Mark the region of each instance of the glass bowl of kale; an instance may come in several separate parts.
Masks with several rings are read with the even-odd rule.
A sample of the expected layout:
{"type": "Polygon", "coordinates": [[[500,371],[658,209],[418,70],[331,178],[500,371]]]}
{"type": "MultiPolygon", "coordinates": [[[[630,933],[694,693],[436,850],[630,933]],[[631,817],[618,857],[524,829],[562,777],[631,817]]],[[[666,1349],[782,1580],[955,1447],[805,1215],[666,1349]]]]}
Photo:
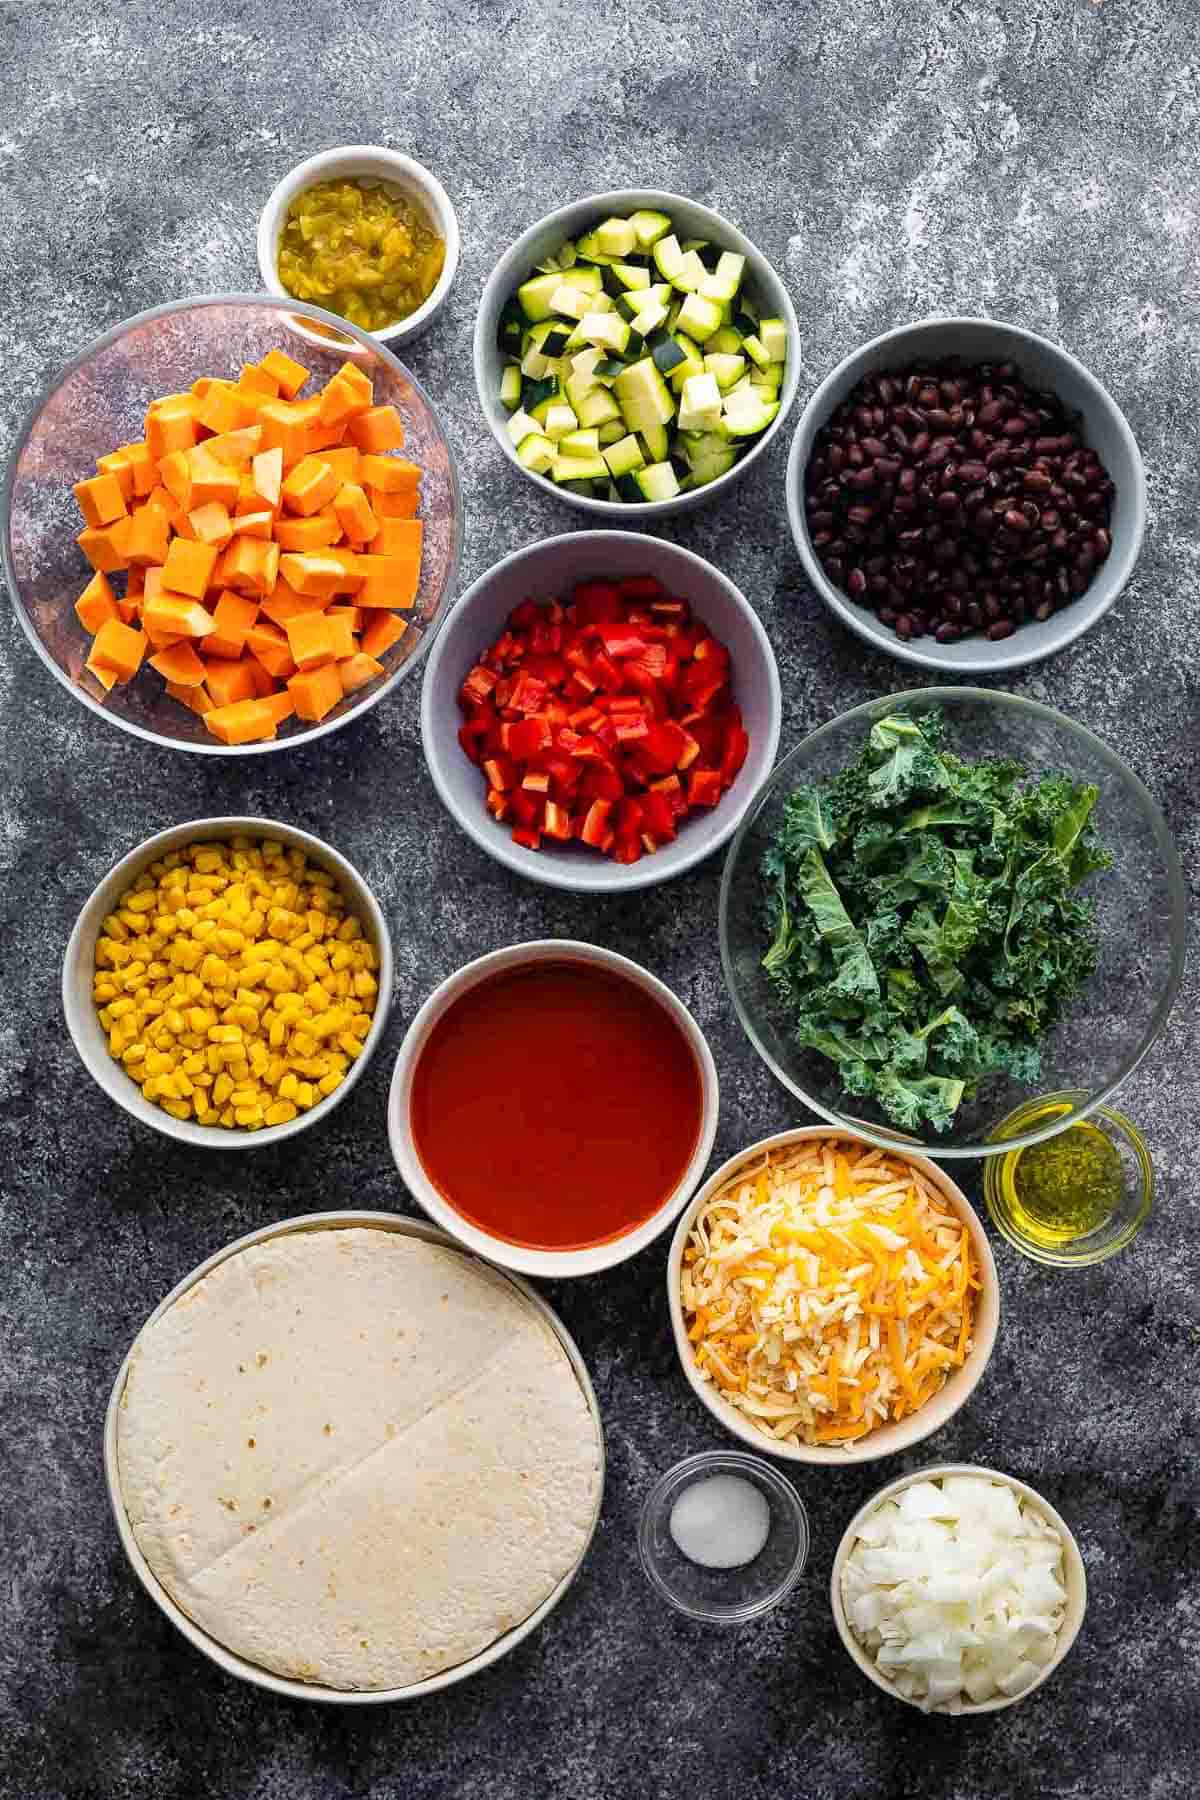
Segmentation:
{"type": "Polygon", "coordinates": [[[985,1141],[996,1121],[1030,1095],[1067,1088],[1080,1095],[1076,1108],[1021,1138],[1021,1146],[1052,1136],[1105,1102],[1148,1052],[1167,1019],[1183,973],[1185,898],[1178,855],[1165,819],[1145,786],[1095,734],[1042,704],[1007,693],[957,687],[924,689],[860,705],[811,733],[779,763],[752,804],[729,849],[720,892],[721,953],[726,980],[749,1040],[775,1074],[810,1110],[875,1142],[914,1141],[939,1158],[979,1157],[1014,1148],[985,1141]]]}

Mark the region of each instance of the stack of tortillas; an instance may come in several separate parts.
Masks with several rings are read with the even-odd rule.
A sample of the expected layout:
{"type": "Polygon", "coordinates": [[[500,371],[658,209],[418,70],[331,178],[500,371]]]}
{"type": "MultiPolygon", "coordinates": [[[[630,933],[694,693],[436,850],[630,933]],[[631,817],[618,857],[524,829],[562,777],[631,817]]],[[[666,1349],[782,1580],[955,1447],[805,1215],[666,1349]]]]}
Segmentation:
{"type": "Polygon", "coordinates": [[[598,1426],[561,1341],[508,1280],[455,1250],[381,1228],[295,1231],[253,1245],[223,1260],[143,1331],[132,1352],[117,1423],[118,1480],[131,1529],[154,1575],[182,1609],[211,1636],[244,1659],[293,1679],[345,1690],[403,1688],[471,1658],[529,1616],[577,1565],[591,1534],[599,1502],[602,1456],[598,1426]]]}

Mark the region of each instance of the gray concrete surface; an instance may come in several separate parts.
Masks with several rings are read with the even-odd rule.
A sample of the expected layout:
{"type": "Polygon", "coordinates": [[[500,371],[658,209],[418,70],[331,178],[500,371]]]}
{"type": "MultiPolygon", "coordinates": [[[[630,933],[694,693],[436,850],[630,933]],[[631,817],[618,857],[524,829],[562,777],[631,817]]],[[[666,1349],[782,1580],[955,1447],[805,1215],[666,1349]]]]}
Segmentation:
{"type": "MultiPolygon", "coordinates": [[[[309,751],[243,766],[152,753],[74,707],[35,660],[6,607],[0,617],[0,856],[4,978],[0,1038],[0,1797],[9,1800],[588,1800],[687,1794],[710,1800],[1118,1800],[1187,1800],[1200,1753],[1196,1401],[1200,1348],[1195,964],[1162,1042],[1123,1094],[1150,1137],[1161,1186],[1155,1221],[1127,1255],[1091,1275],[1043,1274],[997,1244],[1007,1313],[995,1361],[971,1403],[927,1451],[999,1465],[1038,1484],[1076,1526],[1093,1592],[1083,1638],[1051,1686],[1018,1710],[974,1723],[924,1719],[868,1688],[837,1646],[824,1593],[834,1544],[851,1512],[893,1468],[798,1478],[815,1529],[810,1571],[792,1600],[765,1624],[725,1634],[682,1624],[655,1603],[635,1563],[637,1505],[655,1474],[682,1454],[719,1441],[676,1370],[661,1292],[663,1247],[606,1277],[550,1291],[592,1367],[608,1430],[610,1477],[602,1525],[582,1579],[543,1631],[482,1678],[412,1708],[349,1714],[263,1698],[215,1672],[173,1632],[129,1574],[106,1510],[99,1441],[108,1386],[133,1332],[177,1277],[230,1237],[284,1214],[345,1202],[412,1209],[388,1157],[382,1114],[392,1055],[414,1009],[437,980],[479,951],[535,934],[581,935],[631,951],[679,989],[711,1037],[724,1087],[720,1155],[799,1116],[744,1042],[721,985],[715,937],[716,864],[668,889],[610,904],[550,894],[499,871],[444,818],[421,763],[415,680],[362,722],[309,751]],[[381,1055],[330,1124],[276,1153],[191,1155],[130,1124],[85,1077],[66,1038],[56,993],[61,952],[78,907],[115,857],[168,822],[228,810],[274,812],[329,837],[365,870],[388,909],[398,952],[397,1000],[381,1055]]],[[[468,500],[466,581],[508,549],[582,521],[520,481],[483,430],[470,375],[469,330],[484,275],[513,233],[566,198],[628,182],[685,191],[729,214],[772,258],[791,286],[804,334],[804,391],[861,338],[928,311],[988,311],[1058,337],[1108,383],[1126,409],[1146,455],[1153,518],[1136,580],[1101,628],[1013,685],[1083,719],[1132,763],[1166,810],[1192,872],[1198,845],[1200,37],[1189,1],[765,0],[756,8],[510,4],[130,0],[0,6],[0,451],[7,450],[40,383],[103,327],[174,295],[255,286],[254,219],[274,180],[317,147],[374,139],[411,151],[438,170],[461,214],[464,261],[446,314],[409,359],[448,419],[468,500]]],[[[722,564],[762,610],[785,681],[785,744],[857,700],[909,685],[898,663],[866,656],[805,587],[785,528],[782,442],[742,488],[668,533],[722,564]]]]}

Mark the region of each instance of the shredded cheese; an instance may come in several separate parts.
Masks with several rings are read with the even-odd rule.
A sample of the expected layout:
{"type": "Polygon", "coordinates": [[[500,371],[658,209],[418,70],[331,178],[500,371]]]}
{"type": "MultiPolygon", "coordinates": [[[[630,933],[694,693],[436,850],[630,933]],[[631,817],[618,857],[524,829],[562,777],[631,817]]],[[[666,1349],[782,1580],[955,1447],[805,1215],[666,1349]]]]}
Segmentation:
{"type": "Polygon", "coordinates": [[[701,1210],[693,1224],[683,1259],[681,1300],[698,1373],[776,1443],[849,1445],[887,1421],[900,1419],[924,1406],[968,1355],[979,1272],[967,1229],[937,1188],[902,1157],[843,1138],[807,1140],[737,1171],[701,1210]]]}

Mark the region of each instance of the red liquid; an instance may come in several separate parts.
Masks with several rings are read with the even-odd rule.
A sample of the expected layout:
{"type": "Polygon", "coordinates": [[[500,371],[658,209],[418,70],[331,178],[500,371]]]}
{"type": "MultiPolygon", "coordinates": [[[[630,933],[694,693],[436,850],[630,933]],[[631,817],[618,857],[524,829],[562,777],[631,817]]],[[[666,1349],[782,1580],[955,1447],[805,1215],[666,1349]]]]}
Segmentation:
{"type": "Polygon", "coordinates": [[[415,1146],[428,1178],[452,1207],[479,1228],[508,1242],[539,1249],[579,1249],[618,1237],[650,1217],[678,1186],[699,1140],[702,1111],[701,1075],[691,1047],[664,1007],[633,982],[588,963],[565,961],[539,964],[487,979],[458,998],[436,1023],[416,1063],[409,1118],[415,1146]]]}

